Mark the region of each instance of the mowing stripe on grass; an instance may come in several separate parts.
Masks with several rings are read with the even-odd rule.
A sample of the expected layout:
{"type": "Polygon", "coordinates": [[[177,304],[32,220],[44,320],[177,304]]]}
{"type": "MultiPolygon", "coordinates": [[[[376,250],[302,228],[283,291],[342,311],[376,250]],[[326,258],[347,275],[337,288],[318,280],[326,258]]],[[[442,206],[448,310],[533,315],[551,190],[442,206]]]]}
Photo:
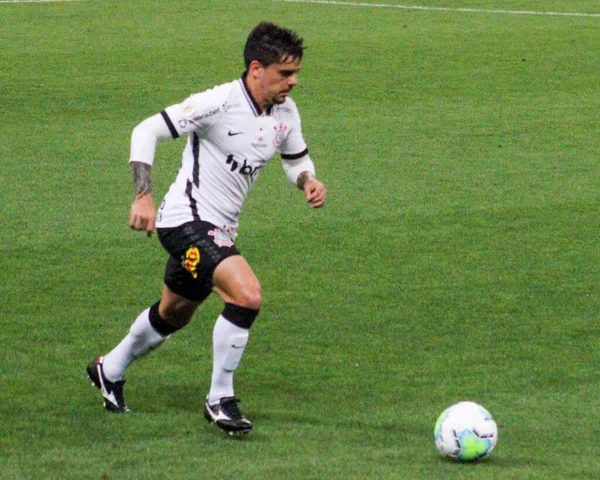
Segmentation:
{"type": "Polygon", "coordinates": [[[412,10],[438,11],[450,12],[473,13],[500,14],[523,15],[565,16],[584,17],[600,17],[600,13],[579,13],[557,12],[516,11],[506,10],[463,8],[434,7],[388,4],[375,4],[360,2],[349,2],[330,0],[275,0],[292,3],[307,3],[324,4],[359,7],[384,8],[411,9],[412,10]]]}

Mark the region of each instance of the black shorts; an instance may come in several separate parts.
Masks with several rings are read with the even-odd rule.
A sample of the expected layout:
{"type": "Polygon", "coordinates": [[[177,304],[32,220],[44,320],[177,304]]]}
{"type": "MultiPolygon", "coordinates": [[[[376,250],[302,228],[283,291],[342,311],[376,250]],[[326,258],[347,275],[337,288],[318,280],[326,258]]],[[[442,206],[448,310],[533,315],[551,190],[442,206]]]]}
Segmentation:
{"type": "Polygon", "coordinates": [[[193,301],[202,302],[212,291],[212,279],[214,271],[218,264],[227,257],[240,254],[230,236],[223,229],[205,221],[193,221],[174,228],[158,228],[157,231],[160,242],[170,255],[165,271],[164,282],[175,293],[193,301]]]}

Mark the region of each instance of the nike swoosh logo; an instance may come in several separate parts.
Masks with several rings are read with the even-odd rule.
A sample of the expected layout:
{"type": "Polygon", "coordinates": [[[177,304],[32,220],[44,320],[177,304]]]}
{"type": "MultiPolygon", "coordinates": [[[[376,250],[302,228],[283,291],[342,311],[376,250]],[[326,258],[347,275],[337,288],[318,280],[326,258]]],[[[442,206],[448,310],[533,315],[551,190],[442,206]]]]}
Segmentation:
{"type": "Polygon", "coordinates": [[[230,136],[234,136],[236,135],[243,134],[243,132],[233,132],[229,131],[228,134],[230,136]]]}
{"type": "Polygon", "coordinates": [[[97,367],[98,376],[100,381],[101,387],[101,392],[105,398],[115,405],[116,406],[118,406],[118,404],[113,391],[109,392],[106,388],[103,381],[101,368],[99,364],[97,367]]]}

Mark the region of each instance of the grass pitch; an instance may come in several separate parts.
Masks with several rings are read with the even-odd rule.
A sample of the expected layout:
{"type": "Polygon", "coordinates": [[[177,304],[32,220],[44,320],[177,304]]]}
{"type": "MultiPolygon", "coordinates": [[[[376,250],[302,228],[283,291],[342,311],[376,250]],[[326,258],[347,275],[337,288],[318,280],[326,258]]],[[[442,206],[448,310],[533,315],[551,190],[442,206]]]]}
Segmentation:
{"type": "MultiPolygon", "coordinates": [[[[0,477],[4,479],[413,479],[417,478],[586,479],[598,477],[598,307],[599,172],[598,17],[464,12],[460,8],[600,14],[594,1],[419,1],[414,5],[449,8],[445,11],[272,1],[124,1],[0,4],[0,89],[2,118],[0,216],[2,322],[0,360],[0,477]],[[248,30],[265,18],[299,30],[309,47],[294,97],[302,113],[304,132],[319,174],[329,187],[328,206],[311,212],[299,192],[288,185],[276,158],[262,174],[243,214],[239,245],[262,281],[266,301],[237,374],[236,391],[256,430],[244,441],[226,439],[203,421],[201,405],[209,385],[211,328],[222,306],[211,298],[190,326],[128,371],[126,395],[133,414],[117,417],[102,411],[99,394],[85,380],[85,365],[120,340],[137,314],[159,296],[165,256],[157,241],[128,230],[127,219],[133,190],[127,161],[131,129],[142,119],[198,91],[237,77],[243,69],[241,52],[248,30]],[[438,458],[433,441],[434,420],[449,405],[464,398],[479,402],[491,411],[500,426],[499,444],[491,457],[478,465],[459,465],[438,458]]],[[[160,144],[153,174],[157,201],[174,178],[183,144],[182,140],[160,144]]]]}

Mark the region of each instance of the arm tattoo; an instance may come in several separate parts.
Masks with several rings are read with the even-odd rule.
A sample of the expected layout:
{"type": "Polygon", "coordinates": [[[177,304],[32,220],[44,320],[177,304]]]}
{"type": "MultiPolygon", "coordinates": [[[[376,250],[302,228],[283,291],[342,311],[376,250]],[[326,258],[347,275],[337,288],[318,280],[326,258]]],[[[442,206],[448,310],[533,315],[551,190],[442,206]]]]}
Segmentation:
{"type": "Polygon", "coordinates": [[[297,180],[297,185],[299,189],[303,190],[305,185],[306,181],[312,178],[315,178],[313,174],[312,173],[308,171],[303,171],[299,176],[297,180]]]}
{"type": "Polygon", "coordinates": [[[139,162],[131,162],[132,166],[133,176],[135,187],[136,196],[140,197],[152,193],[151,172],[151,166],[145,163],[139,162]]]}

